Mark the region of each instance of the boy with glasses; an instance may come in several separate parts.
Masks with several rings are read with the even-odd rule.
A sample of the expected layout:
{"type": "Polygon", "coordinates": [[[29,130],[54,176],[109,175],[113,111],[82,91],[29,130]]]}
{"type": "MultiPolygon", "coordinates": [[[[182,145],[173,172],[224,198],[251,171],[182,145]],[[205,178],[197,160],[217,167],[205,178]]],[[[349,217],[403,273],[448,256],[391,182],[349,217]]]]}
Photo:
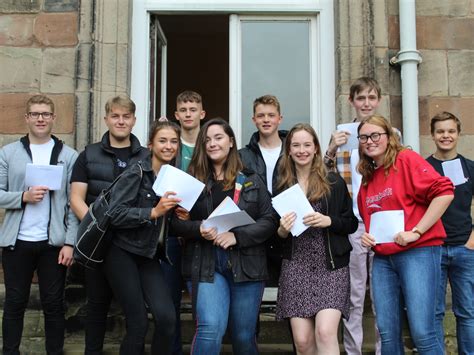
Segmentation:
{"type": "Polygon", "coordinates": [[[25,117],[28,134],[17,141],[7,145],[0,150],[0,208],[5,208],[5,216],[0,232],[0,246],[3,247],[2,260],[4,274],[5,292],[2,329],[4,354],[18,354],[22,335],[24,315],[28,302],[33,274],[37,272],[41,303],[44,315],[46,341],[45,345],[47,354],[62,354],[64,342],[65,319],[64,314],[64,288],[67,267],[71,265],[73,260],[73,248],[77,231],[78,221],[68,206],[70,192],[69,180],[78,153],[51,134],[56,118],[53,101],[45,95],[35,95],[28,100],[25,117]],[[46,185],[25,186],[25,176],[27,164],[40,165],[63,165],[63,172],[60,190],[51,191],[46,185]]]}
{"type": "MultiPolygon", "coordinates": [[[[351,252],[349,265],[351,285],[350,308],[349,319],[344,319],[344,343],[345,351],[350,355],[362,355],[363,331],[362,321],[366,291],[372,267],[372,262],[374,254],[372,250],[361,245],[361,236],[366,231],[359,213],[357,203],[357,198],[361,181],[360,173],[352,174],[359,158],[358,148],[351,151],[339,149],[348,142],[350,133],[345,131],[335,131],[332,136],[323,161],[329,169],[337,170],[346,183],[353,200],[353,210],[355,215],[359,220],[359,226],[356,232],[348,236],[353,248],[351,252]]],[[[351,122],[359,122],[363,119],[372,116],[380,105],[381,97],[381,88],[375,79],[367,77],[361,77],[350,86],[349,102],[355,110],[356,116],[351,122]]],[[[381,136],[371,135],[370,137],[364,136],[358,139],[363,143],[370,139],[375,142],[379,140],[381,136]]],[[[376,354],[380,355],[381,344],[378,332],[376,329],[376,354]]]]}

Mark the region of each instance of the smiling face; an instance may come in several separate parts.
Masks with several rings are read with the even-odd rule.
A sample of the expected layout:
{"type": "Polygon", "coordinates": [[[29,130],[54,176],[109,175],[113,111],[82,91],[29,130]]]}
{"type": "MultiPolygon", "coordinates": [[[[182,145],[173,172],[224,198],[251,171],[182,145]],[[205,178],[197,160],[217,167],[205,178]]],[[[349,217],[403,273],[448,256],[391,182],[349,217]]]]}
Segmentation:
{"type": "Polygon", "coordinates": [[[455,121],[451,119],[440,121],[436,122],[434,126],[434,130],[432,134],[432,138],[436,146],[438,152],[444,154],[448,154],[456,151],[457,144],[459,137],[459,133],[457,125],[455,121]]]}
{"type": "Polygon", "coordinates": [[[374,160],[377,166],[383,165],[384,156],[387,149],[388,143],[388,136],[382,127],[374,124],[366,123],[360,127],[359,132],[359,136],[367,136],[368,138],[365,143],[360,143],[360,147],[365,155],[374,160]],[[380,134],[379,140],[375,143],[370,136],[375,133],[380,134]]]}
{"type": "Polygon", "coordinates": [[[29,109],[28,113],[25,114],[25,118],[27,126],[29,133],[31,143],[43,143],[50,139],[53,126],[55,118],[56,117],[52,111],[51,106],[46,104],[32,104],[29,109]],[[50,113],[51,115],[46,119],[41,114],[36,118],[31,116],[35,113],[50,113]]]}
{"type": "Polygon", "coordinates": [[[157,131],[150,145],[149,146],[152,152],[153,160],[155,160],[161,164],[168,164],[175,158],[178,151],[179,143],[179,139],[178,135],[176,131],[170,128],[165,127],[157,131]]]}
{"type": "Polygon", "coordinates": [[[297,168],[310,167],[317,152],[317,148],[314,142],[313,136],[305,130],[300,130],[295,132],[291,138],[289,154],[294,163],[297,168]]]}
{"type": "Polygon", "coordinates": [[[254,115],[252,119],[256,126],[260,134],[265,137],[269,137],[273,135],[277,134],[279,126],[282,120],[282,117],[278,111],[277,107],[275,105],[267,104],[260,104],[255,107],[255,111],[254,115]]]}
{"type": "Polygon", "coordinates": [[[374,115],[380,103],[380,99],[377,94],[377,92],[373,89],[367,88],[355,94],[354,95],[353,99],[348,99],[354,108],[356,112],[357,120],[360,121],[363,119],[374,115]]]}
{"type": "Polygon", "coordinates": [[[230,137],[226,133],[221,125],[214,124],[209,126],[207,130],[206,139],[206,153],[208,157],[212,162],[214,166],[221,165],[225,162],[234,143],[230,137]]]}
{"type": "Polygon", "coordinates": [[[121,142],[129,140],[132,130],[136,122],[136,116],[126,108],[116,105],[111,107],[110,112],[104,117],[105,123],[107,126],[109,131],[109,135],[112,146],[117,142],[121,142]]]}

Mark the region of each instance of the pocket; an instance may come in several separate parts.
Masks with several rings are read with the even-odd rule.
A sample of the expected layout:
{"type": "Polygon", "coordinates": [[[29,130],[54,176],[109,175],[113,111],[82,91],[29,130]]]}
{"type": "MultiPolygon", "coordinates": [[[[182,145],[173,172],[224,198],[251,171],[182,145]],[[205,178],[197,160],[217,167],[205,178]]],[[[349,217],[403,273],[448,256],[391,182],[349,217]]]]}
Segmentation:
{"type": "Polygon", "coordinates": [[[260,279],[264,277],[267,273],[266,266],[266,258],[265,247],[266,246],[262,245],[257,247],[247,248],[240,249],[240,258],[242,270],[247,277],[251,279],[260,279]]]}

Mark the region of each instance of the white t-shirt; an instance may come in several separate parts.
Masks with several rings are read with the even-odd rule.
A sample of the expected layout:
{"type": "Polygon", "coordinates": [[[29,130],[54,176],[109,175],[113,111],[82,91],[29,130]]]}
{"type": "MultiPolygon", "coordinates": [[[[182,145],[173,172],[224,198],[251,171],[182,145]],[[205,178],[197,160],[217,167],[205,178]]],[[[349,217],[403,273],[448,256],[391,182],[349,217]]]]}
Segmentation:
{"type": "MultiPolygon", "coordinates": [[[[50,216],[50,195],[48,191],[44,196],[43,200],[37,203],[26,203],[20,226],[18,237],[19,240],[36,242],[39,241],[48,240],[48,227],[50,216]]],[[[44,165],[49,165],[54,144],[53,138],[49,142],[42,144],[30,144],[30,148],[32,155],[33,164],[44,165]]]]}
{"type": "Polygon", "coordinates": [[[267,188],[271,195],[273,193],[272,188],[273,173],[281,151],[281,144],[275,148],[263,148],[259,143],[259,147],[266,165],[266,172],[267,188]]]}

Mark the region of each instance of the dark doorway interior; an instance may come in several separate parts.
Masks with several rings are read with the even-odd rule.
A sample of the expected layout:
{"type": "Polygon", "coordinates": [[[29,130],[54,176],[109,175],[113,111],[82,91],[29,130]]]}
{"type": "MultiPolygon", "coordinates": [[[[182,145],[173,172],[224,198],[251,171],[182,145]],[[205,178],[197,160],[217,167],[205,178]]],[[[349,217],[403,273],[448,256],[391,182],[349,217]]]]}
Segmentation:
{"type": "Polygon", "coordinates": [[[157,15],[159,21],[167,40],[168,45],[167,64],[167,117],[173,117],[176,106],[176,95],[185,90],[194,90],[202,95],[207,118],[220,117],[228,120],[229,104],[229,20],[227,15],[157,15]]]}

